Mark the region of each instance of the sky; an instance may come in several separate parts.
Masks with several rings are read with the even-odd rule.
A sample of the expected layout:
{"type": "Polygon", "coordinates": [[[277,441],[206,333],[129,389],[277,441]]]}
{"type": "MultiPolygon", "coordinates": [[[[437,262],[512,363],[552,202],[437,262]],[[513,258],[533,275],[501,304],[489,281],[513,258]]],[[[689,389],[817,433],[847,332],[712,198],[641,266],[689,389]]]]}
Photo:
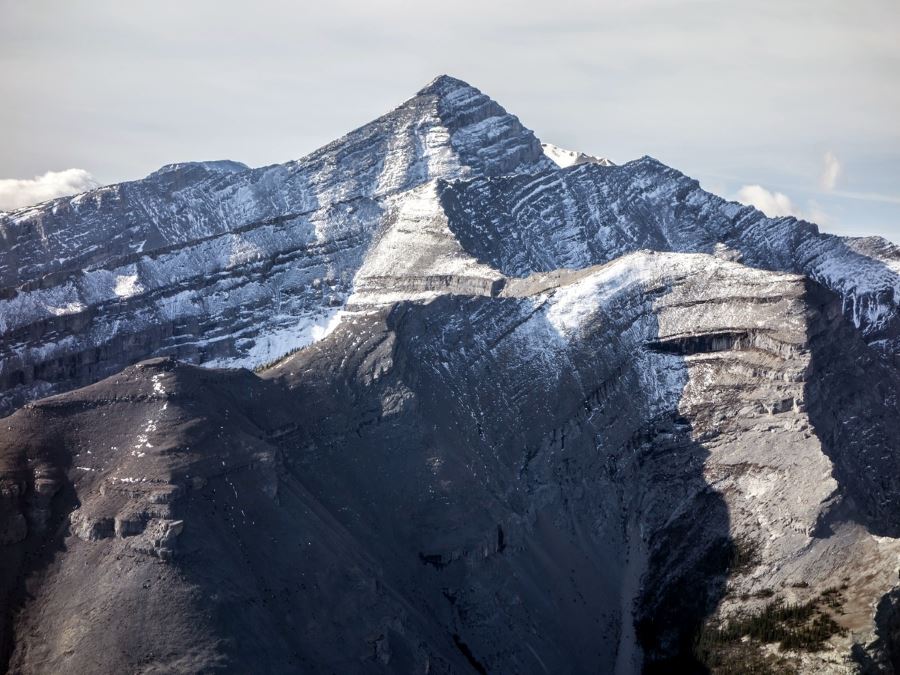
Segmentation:
{"type": "Polygon", "coordinates": [[[515,114],[544,141],[623,162],[649,154],[699,180],[706,190],[755,205],[771,215],[793,214],[814,221],[825,231],[856,235],[880,234],[900,244],[900,4],[897,0],[628,0],[492,2],[488,0],[328,2],[200,0],[0,0],[0,208],[10,208],[97,185],[141,178],[167,162],[231,158],[255,166],[294,160],[398,105],[438,74],[448,73],[477,87],[515,114]]]}

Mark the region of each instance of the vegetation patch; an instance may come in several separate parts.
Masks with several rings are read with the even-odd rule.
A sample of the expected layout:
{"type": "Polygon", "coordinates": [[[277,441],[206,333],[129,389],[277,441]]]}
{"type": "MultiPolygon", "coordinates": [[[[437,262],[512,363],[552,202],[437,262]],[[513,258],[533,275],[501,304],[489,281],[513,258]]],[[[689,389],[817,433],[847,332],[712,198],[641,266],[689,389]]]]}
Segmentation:
{"type": "MultiPolygon", "coordinates": [[[[733,617],[722,626],[715,626],[708,622],[701,628],[695,643],[695,657],[716,675],[768,674],[796,672],[789,660],[777,655],[764,653],[760,648],[763,644],[777,644],[780,650],[816,652],[826,648],[826,641],[831,637],[844,632],[834,619],[832,614],[843,614],[844,591],[848,588],[847,583],[839,587],[828,588],[815,598],[803,603],[789,604],[780,599],[774,600],[757,611],[733,617]]],[[[749,597],[770,597],[774,592],[758,592],[749,597]]]]}
{"type": "Polygon", "coordinates": [[[735,575],[741,574],[750,571],[760,563],[761,559],[758,544],[750,538],[743,537],[734,540],[732,543],[727,564],[730,574],[735,575]]]}
{"type": "Polygon", "coordinates": [[[753,643],[724,643],[716,645],[714,649],[702,654],[698,652],[697,657],[710,673],[714,675],[798,675],[799,672],[796,665],[792,660],[776,654],[767,654],[760,650],[758,645],[753,643]]]}
{"type": "Polygon", "coordinates": [[[305,348],[307,345],[302,345],[304,346],[296,347],[285,353],[269,361],[260,364],[253,368],[253,372],[258,374],[268,369],[273,367],[281,362],[305,348]]]}

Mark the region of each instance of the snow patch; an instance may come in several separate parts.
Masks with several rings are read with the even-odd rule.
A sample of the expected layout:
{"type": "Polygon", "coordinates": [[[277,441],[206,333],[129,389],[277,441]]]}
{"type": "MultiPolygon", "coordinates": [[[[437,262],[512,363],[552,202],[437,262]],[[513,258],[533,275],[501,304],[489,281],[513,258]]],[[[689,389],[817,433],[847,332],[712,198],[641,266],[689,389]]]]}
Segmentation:
{"type": "Polygon", "coordinates": [[[326,337],[338,326],[346,312],[338,309],[334,309],[321,316],[297,320],[297,317],[279,317],[283,320],[290,320],[291,323],[274,329],[265,334],[252,337],[253,344],[243,350],[241,356],[216,359],[202,363],[204,367],[227,368],[245,368],[252,369],[279,359],[296,350],[316,342],[326,337]]]}
{"type": "Polygon", "coordinates": [[[604,166],[614,166],[613,162],[606,158],[602,158],[576,151],[567,150],[552,144],[542,142],[541,146],[544,154],[560,168],[565,168],[576,165],[589,163],[598,164],[604,166]]]}
{"type": "Polygon", "coordinates": [[[637,255],[620,258],[582,280],[558,290],[551,299],[547,319],[561,336],[569,336],[578,331],[595,318],[600,320],[598,316],[604,307],[613,297],[628,292],[633,284],[643,282],[653,277],[657,269],[651,256],[637,255]]]}
{"type": "Polygon", "coordinates": [[[138,281],[138,275],[136,274],[118,275],[115,280],[114,291],[115,295],[123,299],[127,299],[144,291],[143,287],[138,281]]]}
{"type": "Polygon", "coordinates": [[[84,303],[75,301],[67,303],[61,306],[57,306],[47,305],[47,311],[54,316],[62,316],[77,313],[85,309],[84,303]]]}

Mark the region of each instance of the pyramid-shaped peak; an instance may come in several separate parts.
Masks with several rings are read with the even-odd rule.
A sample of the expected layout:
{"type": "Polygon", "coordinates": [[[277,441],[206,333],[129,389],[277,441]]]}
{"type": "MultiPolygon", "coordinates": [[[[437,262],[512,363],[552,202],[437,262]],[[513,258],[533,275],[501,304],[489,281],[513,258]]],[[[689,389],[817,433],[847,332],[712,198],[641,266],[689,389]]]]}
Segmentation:
{"type": "Polygon", "coordinates": [[[418,92],[406,105],[407,109],[416,109],[421,114],[437,116],[439,123],[450,133],[452,150],[464,166],[484,175],[503,175],[525,170],[531,172],[552,169],[555,165],[545,157],[538,140],[532,131],[523,126],[517,117],[508,113],[499,103],[464,81],[444,74],[437,77],[418,92]]]}
{"type": "Polygon", "coordinates": [[[443,96],[461,89],[475,89],[464,81],[446,74],[443,74],[436,77],[418,92],[418,95],[427,95],[431,94],[443,96]]]}

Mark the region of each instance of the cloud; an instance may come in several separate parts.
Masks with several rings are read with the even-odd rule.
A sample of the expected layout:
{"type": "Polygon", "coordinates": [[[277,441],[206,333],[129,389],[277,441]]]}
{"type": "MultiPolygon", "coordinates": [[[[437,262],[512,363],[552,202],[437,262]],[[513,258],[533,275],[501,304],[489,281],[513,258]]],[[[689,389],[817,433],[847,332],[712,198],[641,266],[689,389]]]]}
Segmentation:
{"type": "Polygon", "coordinates": [[[737,192],[737,200],[744,204],[755,207],[770,217],[790,216],[801,217],[801,212],[784,193],[770,191],[759,185],[745,185],[737,192]]]}
{"type": "Polygon", "coordinates": [[[804,219],[818,225],[830,226],[835,225],[831,217],[827,214],[819,203],[814,200],[810,200],[808,204],[808,209],[800,216],[804,219]]]}
{"type": "Polygon", "coordinates": [[[99,184],[90,173],[82,169],[73,168],[57,172],[51,171],[31,179],[0,179],[0,210],[11,210],[35,204],[59,197],[79,193],[97,187],[99,184]]]}
{"type": "Polygon", "coordinates": [[[896,195],[867,192],[863,192],[841,191],[839,190],[834,192],[834,195],[845,198],[864,201],[877,202],[892,204],[900,204],[900,195],[896,195]]]}
{"type": "Polygon", "coordinates": [[[786,195],[780,192],[771,191],[759,185],[744,185],[738,192],[736,196],[737,201],[756,208],[769,217],[791,216],[821,225],[831,225],[831,219],[818,202],[811,200],[807,203],[807,209],[801,209],[786,195]]]}
{"type": "Polygon", "coordinates": [[[821,188],[829,192],[834,189],[841,172],[841,163],[833,152],[827,151],[823,158],[824,165],[822,174],[820,180],[821,188]]]}

